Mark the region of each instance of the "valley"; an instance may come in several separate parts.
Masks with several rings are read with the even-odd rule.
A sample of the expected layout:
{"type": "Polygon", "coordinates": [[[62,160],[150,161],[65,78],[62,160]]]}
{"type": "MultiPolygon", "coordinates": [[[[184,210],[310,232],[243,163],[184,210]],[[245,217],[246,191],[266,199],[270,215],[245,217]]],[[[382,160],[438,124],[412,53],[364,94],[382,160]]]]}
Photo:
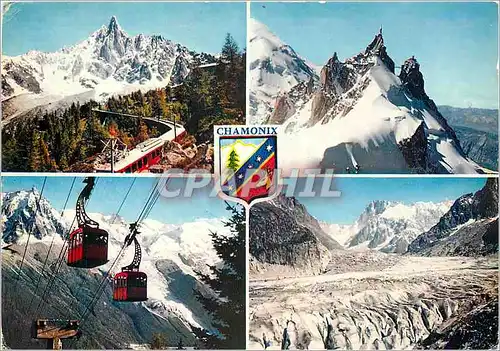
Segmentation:
{"type": "MultiPolygon", "coordinates": [[[[453,200],[405,202],[395,200],[393,193],[398,193],[404,180],[389,178],[376,182],[352,178],[341,183],[340,188],[352,195],[349,186],[355,186],[355,192],[366,191],[391,200],[371,200],[352,224],[336,224],[323,219],[332,210],[345,215],[357,200],[349,198],[328,204],[317,205],[310,199],[286,198],[281,195],[268,202],[255,205],[250,212],[250,348],[260,350],[264,345],[264,338],[272,344],[266,349],[280,349],[285,336],[291,341],[290,349],[338,349],[357,350],[380,349],[442,349],[453,348],[490,349],[498,346],[498,179],[492,178],[478,181],[469,191],[453,200]],[[312,209],[319,217],[312,216],[312,209]]],[[[440,192],[438,184],[431,190],[420,179],[415,185],[421,190],[440,192]]],[[[442,180],[441,186],[460,185],[460,179],[442,180]]],[[[424,193],[413,198],[425,199],[430,195],[424,193]]]]}
{"type": "MultiPolygon", "coordinates": [[[[334,268],[344,265],[344,272],[280,279],[267,275],[265,280],[250,280],[251,349],[262,348],[262,333],[266,334],[273,346],[267,349],[279,349],[283,328],[288,327],[293,348],[304,349],[307,343],[309,349],[324,349],[328,323],[333,326],[333,338],[335,347],[342,349],[412,349],[421,346],[445,324],[457,324],[474,309],[486,308],[491,303],[498,304],[498,258],[494,256],[479,259],[455,257],[423,257],[401,256],[394,261],[388,257],[386,266],[372,270],[369,264],[353,269],[350,265],[349,256],[340,255],[329,264],[334,268]]],[[[497,340],[498,321],[490,330],[481,331],[482,342],[468,346],[472,348],[495,347],[497,340]]]]}

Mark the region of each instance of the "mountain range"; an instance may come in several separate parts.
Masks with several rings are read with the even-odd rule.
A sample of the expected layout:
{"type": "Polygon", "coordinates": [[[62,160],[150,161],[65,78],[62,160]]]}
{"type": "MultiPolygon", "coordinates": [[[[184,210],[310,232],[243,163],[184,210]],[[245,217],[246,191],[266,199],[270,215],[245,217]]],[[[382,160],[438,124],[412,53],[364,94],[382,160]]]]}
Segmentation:
{"type": "Polygon", "coordinates": [[[451,206],[451,202],[445,201],[440,203],[424,202],[418,202],[411,204],[406,204],[399,202],[378,200],[369,203],[354,224],[350,225],[327,224],[323,222],[323,228],[335,238],[339,238],[340,242],[347,248],[352,249],[362,249],[367,248],[389,253],[405,253],[409,244],[420,234],[430,229],[451,206]]]}
{"type": "Polygon", "coordinates": [[[205,53],[197,53],[180,44],[158,35],[149,35],[139,34],[131,37],[120,26],[117,19],[114,15],[108,25],[104,25],[84,40],[73,46],[49,53],[37,51],[32,51],[16,57],[2,56],[2,103],[6,117],[14,117],[38,106],[48,110],[77,101],[81,102],[90,100],[101,101],[115,94],[123,94],[138,90],[146,90],[178,84],[186,77],[190,70],[190,65],[195,61],[202,64],[215,62],[215,57],[205,53]]]}
{"type": "MultiPolygon", "coordinates": [[[[142,261],[140,269],[148,275],[148,300],[140,303],[118,303],[113,301],[111,283],[105,284],[105,290],[96,305],[88,323],[83,328],[83,336],[79,344],[92,348],[126,348],[133,344],[150,343],[153,333],[165,334],[168,343],[175,346],[181,337],[186,345],[195,345],[195,340],[189,325],[211,329],[211,318],[194,296],[193,290],[201,291],[207,297],[214,293],[200,280],[197,272],[209,273],[208,265],[217,265],[220,261],[212,245],[210,231],[223,234],[229,232],[220,219],[200,219],[194,222],[180,225],[167,224],[147,218],[142,223],[138,237],[142,250],[142,261]]],[[[80,318],[105,274],[117,255],[128,232],[128,223],[120,216],[89,213],[90,217],[109,233],[108,254],[110,262],[102,266],[91,269],[70,268],[63,263],[50,292],[38,315],[34,315],[34,308],[28,310],[31,299],[37,305],[51,275],[63,243],[62,237],[66,236],[75,214],[75,210],[65,210],[63,217],[43,196],[36,211],[37,200],[40,195],[36,188],[29,191],[2,193],[3,244],[12,244],[8,250],[2,250],[2,302],[3,334],[7,345],[12,348],[34,348],[37,344],[25,333],[18,334],[34,318],[48,317],[53,318],[80,318]],[[18,267],[30,231],[32,233],[23,267],[23,273],[17,277],[18,267]],[[53,244],[43,276],[40,280],[41,271],[49,246],[53,244]],[[39,278],[41,284],[36,290],[36,283],[39,278]],[[21,334],[28,336],[19,338],[21,334]]],[[[135,251],[130,247],[111,272],[116,273],[120,267],[130,263],[135,251]]]]}
{"type": "Polygon", "coordinates": [[[250,251],[254,266],[258,270],[260,264],[267,265],[288,266],[314,274],[322,273],[333,259],[359,252],[372,252],[377,251],[382,253],[451,256],[461,255],[470,256],[479,256],[492,254],[498,250],[498,179],[488,177],[483,188],[475,193],[465,194],[454,201],[405,203],[394,201],[371,201],[353,224],[337,224],[318,221],[298,199],[281,195],[268,202],[256,204],[250,209],[250,251]]]}
{"type": "Polygon", "coordinates": [[[336,52],[319,71],[296,53],[290,46],[282,42],[264,25],[254,20],[250,28],[250,89],[251,109],[250,123],[265,123],[281,125],[282,134],[279,141],[281,150],[280,167],[286,170],[294,168],[332,168],[341,173],[357,167],[363,173],[481,173],[485,171],[465,154],[456,135],[424,88],[424,79],[418,62],[413,56],[401,64],[400,73],[396,73],[396,65],[389,55],[381,32],[358,54],[341,62],[336,52]],[[297,149],[296,144],[308,146],[297,149]]]}
{"type": "Polygon", "coordinates": [[[476,256],[492,254],[498,251],[498,178],[488,178],[484,187],[476,192],[463,195],[457,199],[449,209],[432,228],[419,235],[408,247],[408,252],[413,254],[428,255],[443,255],[476,256]]]}

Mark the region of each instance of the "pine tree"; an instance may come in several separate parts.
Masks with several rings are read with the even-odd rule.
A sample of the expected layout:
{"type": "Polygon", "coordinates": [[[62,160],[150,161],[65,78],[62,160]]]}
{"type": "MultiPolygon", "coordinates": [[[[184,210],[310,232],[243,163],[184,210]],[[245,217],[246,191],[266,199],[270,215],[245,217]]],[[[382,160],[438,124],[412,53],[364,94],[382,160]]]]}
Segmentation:
{"type": "Polygon", "coordinates": [[[34,130],[32,135],[29,161],[29,169],[32,171],[40,171],[43,164],[43,160],[42,151],[40,148],[40,142],[41,136],[39,131],[35,130],[34,130]]]}
{"type": "Polygon", "coordinates": [[[211,235],[214,248],[224,264],[222,267],[210,266],[211,275],[197,273],[201,276],[202,281],[212,288],[217,294],[218,298],[204,296],[201,292],[195,291],[195,296],[212,316],[214,320],[213,324],[217,331],[212,332],[191,326],[193,331],[205,349],[244,349],[246,344],[246,335],[245,331],[246,319],[245,309],[246,305],[246,260],[245,237],[245,226],[246,216],[244,208],[238,205],[232,206],[226,203],[227,209],[232,214],[230,219],[224,225],[229,228],[232,235],[228,236],[212,232],[211,235]]]}
{"type": "Polygon", "coordinates": [[[151,349],[152,349],[156,350],[165,348],[167,346],[166,343],[165,337],[162,334],[158,333],[154,333],[152,336],[151,349]]]}
{"type": "Polygon", "coordinates": [[[239,166],[239,156],[234,148],[233,148],[230,153],[226,167],[234,172],[235,172],[238,170],[239,166]]]}
{"type": "Polygon", "coordinates": [[[157,89],[157,97],[160,108],[161,113],[159,114],[160,118],[162,117],[166,117],[168,112],[167,102],[166,98],[166,94],[165,90],[161,89],[157,89]]]}
{"type": "Polygon", "coordinates": [[[160,117],[163,115],[163,111],[159,100],[157,94],[159,93],[155,92],[154,96],[152,97],[151,104],[151,117],[158,118],[156,117],[160,117]]]}
{"type": "Polygon", "coordinates": [[[2,139],[4,142],[2,146],[2,153],[3,159],[2,166],[4,170],[13,171],[20,171],[25,170],[22,164],[22,160],[19,156],[19,148],[17,147],[17,143],[15,138],[11,136],[7,137],[3,135],[2,139]]]}
{"type": "Polygon", "coordinates": [[[222,49],[221,54],[222,59],[229,63],[231,63],[235,61],[239,54],[239,48],[233,37],[232,37],[230,33],[227,33],[226,35],[224,44],[222,49]]]}
{"type": "Polygon", "coordinates": [[[53,163],[51,159],[48,147],[46,143],[43,138],[39,139],[40,144],[40,148],[42,160],[42,170],[45,171],[49,171],[54,170],[53,167],[53,163]]]}
{"type": "Polygon", "coordinates": [[[147,125],[141,120],[140,121],[136,139],[136,143],[140,143],[148,139],[149,138],[148,129],[147,125]]]}

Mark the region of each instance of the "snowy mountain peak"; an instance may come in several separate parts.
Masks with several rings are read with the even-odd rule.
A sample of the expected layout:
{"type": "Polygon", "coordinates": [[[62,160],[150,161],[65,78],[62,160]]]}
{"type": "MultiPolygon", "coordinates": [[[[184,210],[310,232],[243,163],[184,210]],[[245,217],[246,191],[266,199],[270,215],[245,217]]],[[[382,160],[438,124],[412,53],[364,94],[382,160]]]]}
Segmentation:
{"type": "MultiPolygon", "coordinates": [[[[395,72],[395,63],[388,54],[382,34],[378,33],[363,51],[341,62],[335,53],[326,63],[321,70],[318,84],[301,82],[279,95],[270,111],[270,117],[265,121],[282,125],[281,129],[284,133],[279,141],[281,149],[295,151],[281,155],[281,168],[287,171],[293,168],[334,168],[339,174],[359,166],[359,173],[485,173],[482,169],[464,153],[454,131],[439,112],[434,102],[425,94],[423,77],[418,63],[414,57],[405,61],[398,77],[395,72]],[[297,143],[309,146],[297,151],[297,143]]],[[[276,82],[270,81],[265,86],[268,91],[282,83],[281,77],[275,76],[276,82]]],[[[259,86],[252,82],[254,88],[259,86]]]]}
{"type": "MultiPolygon", "coordinates": [[[[473,223],[486,219],[498,218],[498,178],[488,178],[483,188],[474,193],[465,194],[456,199],[450,208],[436,223],[433,227],[422,233],[410,244],[408,251],[413,253],[426,252],[431,252],[434,246],[438,247],[445,242],[448,237],[454,236],[457,230],[468,224],[476,225],[473,223]]],[[[495,226],[498,233],[498,226],[495,226]]],[[[494,237],[498,237],[497,233],[494,237]]]]}
{"type": "Polygon", "coordinates": [[[250,43],[260,40],[260,41],[269,46],[265,49],[267,50],[263,50],[259,53],[264,54],[270,50],[274,50],[278,49],[286,44],[277,36],[264,24],[255,19],[250,18],[248,28],[250,35],[250,43]]]}
{"type": "Polygon", "coordinates": [[[277,36],[265,25],[254,19],[250,19],[249,24],[249,40],[250,80],[251,84],[250,99],[250,124],[257,124],[268,121],[274,106],[279,103],[279,96],[287,92],[294,86],[300,83],[308,82],[312,79],[317,79],[317,75],[315,67],[297,54],[293,48],[284,42],[277,36]]]}
{"type": "Polygon", "coordinates": [[[216,60],[211,54],[197,53],[181,45],[158,35],[142,35],[130,36],[120,26],[117,19],[114,15],[107,24],[103,26],[86,39],[72,46],[50,53],[31,51],[24,55],[13,57],[2,57],[2,99],[8,99],[12,108],[12,114],[3,117],[14,117],[40,105],[45,110],[57,109],[60,105],[69,104],[76,101],[83,102],[90,100],[102,101],[113,95],[124,94],[139,90],[145,91],[166,86],[171,82],[179,83],[186,77],[195,58],[200,58],[203,63],[211,63],[216,60]]]}
{"type": "Polygon", "coordinates": [[[421,233],[427,230],[437,223],[442,215],[448,211],[452,203],[451,201],[444,201],[439,203],[427,202],[419,202],[408,204],[400,202],[381,200],[369,202],[355,223],[351,225],[323,224],[323,228],[335,239],[348,248],[357,250],[362,249],[374,249],[386,252],[391,252],[402,253],[406,252],[408,245],[421,233]]]}
{"type": "Polygon", "coordinates": [[[58,235],[63,236],[67,225],[60,217],[59,212],[53,208],[49,201],[41,195],[34,186],[30,191],[19,191],[7,193],[2,193],[2,209],[1,214],[3,226],[3,231],[2,238],[4,243],[17,243],[24,242],[29,234],[40,240],[47,236],[58,235]]]}
{"type": "Polygon", "coordinates": [[[385,200],[375,200],[373,201],[372,201],[366,206],[364,211],[362,215],[367,215],[371,216],[373,215],[377,215],[383,212],[388,207],[392,204],[396,204],[393,202],[385,200]]]}
{"type": "Polygon", "coordinates": [[[116,16],[113,15],[110,20],[110,22],[108,26],[108,33],[115,32],[117,32],[121,30],[121,29],[118,23],[116,16]]]}

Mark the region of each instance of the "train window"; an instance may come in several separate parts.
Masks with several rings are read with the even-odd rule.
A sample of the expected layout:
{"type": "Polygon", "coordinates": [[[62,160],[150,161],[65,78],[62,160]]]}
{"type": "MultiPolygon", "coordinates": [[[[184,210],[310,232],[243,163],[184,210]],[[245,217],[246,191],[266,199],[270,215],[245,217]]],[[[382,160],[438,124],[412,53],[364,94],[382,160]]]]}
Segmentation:
{"type": "Polygon", "coordinates": [[[127,167],[125,170],[125,173],[131,173],[131,167],[127,167]]]}

